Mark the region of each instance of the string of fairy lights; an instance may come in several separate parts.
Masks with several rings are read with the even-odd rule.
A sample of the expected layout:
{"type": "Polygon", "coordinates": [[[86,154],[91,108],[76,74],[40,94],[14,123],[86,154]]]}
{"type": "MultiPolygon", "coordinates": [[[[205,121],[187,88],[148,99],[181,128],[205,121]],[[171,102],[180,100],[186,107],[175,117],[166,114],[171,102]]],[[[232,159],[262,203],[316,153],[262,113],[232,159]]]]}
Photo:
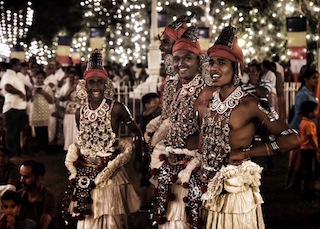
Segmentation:
{"type": "Polygon", "coordinates": [[[6,55],[10,54],[10,49],[14,46],[18,44],[24,46],[24,44],[18,42],[22,39],[25,38],[29,30],[32,25],[33,21],[34,10],[32,8],[32,2],[30,1],[27,2],[25,8],[15,12],[9,9],[6,9],[4,5],[5,3],[4,1],[0,1],[0,13],[1,17],[0,28],[0,46],[1,44],[0,53],[2,55],[6,55]]]}
{"type": "MultiPolygon", "coordinates": [[[[201,13],[191,22],[196,25],[210,28],[210,42],[212,43],[223,28],[232,20],[232,24],[236,26],[238,30],[239,43],[243,50],[246,62],[256,59],[267,57],[276,50],[281,53],[280,58],[285,61],[291,55],[286,48],[286,18],[300,12],[295,0],[282,0],[274,1],[274,9],[268,14],[256,8],[245,10],[240,7],[232,6],[221,0],[214,1],[210,0],[157,0],[156,12],[168,12],[167,24],[173,21],[182,14],[190,14],[193,9],[197,8],[201,13]]],[[[70,56],[76,52],[81,54],[81,60],[86,61],[91,51],[89,31],[90,27],[97,26],[105,28],[104,42],[102,50],[109,61],[119,62],[124,65],[131,61],[135,63],[147,63],[150,24],[149,20],[151,3],[143,0],[80,0],[79,4],[84,12],[85,28],[73,36],[70,48],[70,56]]],[[[25,9],[15,12],[4,8],[4,2],[0,1],[1,22],[0,27],[0,43],[7,45],[11,48],[18,43],[24,47],[27,60],[34,55],[39,63],[46,63],[56,57],[57,42],[55,41],[51,44],[44,44],[40,41],[33,41],[29,44],[19,43],[20,39],[26,36],[33,21],[34,13],[31,2],[27,2],[25,9]]],[[[307,7],[315,17],[319,17],[319,0],[305,0],[307,7]]],[[[319,33],[311,33],[307,32],[306,41],[319,41],[319,33]]]]}

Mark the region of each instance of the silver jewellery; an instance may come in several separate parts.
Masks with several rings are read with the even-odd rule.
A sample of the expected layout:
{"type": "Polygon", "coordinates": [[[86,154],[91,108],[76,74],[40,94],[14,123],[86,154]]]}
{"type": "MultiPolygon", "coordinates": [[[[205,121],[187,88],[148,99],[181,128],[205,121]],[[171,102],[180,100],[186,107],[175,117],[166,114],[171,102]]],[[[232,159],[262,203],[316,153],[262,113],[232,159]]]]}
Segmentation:
{"type": "Polygon", "coordinates": [[[209,105],[209,108],[203,119],[201,127],[201,132],[203,137],[202,144],[201,148],[202,152],[201,162],[204,169],[203,176],[206,177],[205,170],[217,172],[221,167],[221,166],[228,163],[228,156],[231,151],[231,147],[229,144],[229,135],[230,131],[229,122],[230,116],[233,109],[235,107],[240,103],[240,99],[247,95],[241,89],[241,87],[237,87],[228,97],[225,101],[221,102],[219,96],[219,91],[214,92],[212,99],[209,105]]]}
{"type": "Polygon", "coordinates": [[[294,129],[290,128],[290,129],[283,130],[280,134],[282,136],[286,136],[290,134],[298,134],[298,132],[294,129]]]}
{"type": "MultiPolygon", "coordinates": [[[[86,100],[88,96],[88,95],[85,85],[86,87],[86,81],[82,79],[80,79],[76,87],[76,94],[78,98],[82,101],[86,100]]],[[[108,99],[112,100],[114,96],[115,92],[115,90],[112,81],[109,79],[107,79],[105,83],[104,97],[107,99],[108,99]]]]}
{"type": "Polygon", "coordinates": [[[79,99],[83,101],[87,99],[88,95],[85,87],[86,83],[85,80],[81,79],[81,81],[80,79],[76,87],[76,94],[79,99]]]}
{"type": "Polygon", "coordinates": [[[210,73],[210,68],[209,61],[210,59],[207,54],[203,53],[202,52],[199,56],[200,64],[200,70],[202,74],[202,78],[203,78],[207,86],[212,86],[212,79],[210,73]]]}
{"type": "Polygon", "coordinates": [[[107,104],[105,99],[104,98],[102,102],[97,109],[93,110],[91,110],[89,104],[85,105],[83,109],[84,114],[84,118],[86,118],[91,122],[92,122],[96,121],[98,117],[103,117],[109,109],[110,108],[108,104],[107,104]]]}
{"type": "Polygon", "coordinates": [[[238,86],[239,85],[241,80],[239,75],[241,74],[241,70],[240,65],[239,63],[236,63],[236,69],[237,67],[236,72],[234,75],[233,80],[233,84],[234,86],[238,86]]]}
{"type": "Polygon", "coordinates": [[[80,109],[80,120],[79,133],[77,136],[77,143],[80,149],[84,149],[86,151],[82,153],[86,156],[94,157],[99,151],[99,154],[114,152],[114,148],[113,146],[116,140],[116,136],[112,129],[111,122],[111,113],[114,102],[113,100],[111,106],[107,104],[105,98],[96,110],[91,110],[88,104],[87,104],[80,109]]]}
{"type": "Polygon", "coordinates": [[[242,89],[241,91],[241,87],[237,87],[224,101],[221,101],[219,95],[219,91],[215,91],[213,94],[211,102],[209,106],[210,110],[212,111],[216,111],[220,114],[224,113],[225,111],[229,109],[232,109],[239,104],[240,100],[245,94],[245,93],[242,89]]]}
{"type": "Polygon", "coordinates": [[[258,107],[260,110],[266,114],[270,122],[271,122],[275,121],[279,119],[279,115],[278,114],[274,109],[269,103],[269,102],[263,99],[259,99],[258,103],[258,107]]]}
{"type": "Polygon", "coordinates": [[[194,105],[200,93],[205,85],[203,80],[200,74],[198,74],[187,84],[183,85],[176,94],[174,94],[172,102],[170,107],[171,113],[169,117],[172,124],[169,130],[168,139],[168,144],[174,148],[178,147],[183,149],[186,145],[186,139],[191,135],[198,131],[200,131],[200,127],[198,125],[194,116],[194,105]]]}
{"type": "Polygon", "coordinates": [[[112,81],[109,79],[107,79],[105,83],[104,97],[107,99],[108,99],[112,100],[114,96],[115,92],[115,91],[112,81]]]}

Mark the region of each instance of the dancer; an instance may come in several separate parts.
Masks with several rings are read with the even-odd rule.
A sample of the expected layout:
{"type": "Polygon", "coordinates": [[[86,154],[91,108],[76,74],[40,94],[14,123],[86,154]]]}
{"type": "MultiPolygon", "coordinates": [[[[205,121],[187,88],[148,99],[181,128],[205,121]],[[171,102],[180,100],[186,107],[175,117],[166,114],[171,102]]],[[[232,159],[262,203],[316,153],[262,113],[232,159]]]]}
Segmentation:
{"type": "Polygon", "coordinates": [[[76,115],[76,119],[79,130],[76,142],[69,147],[65,160],[65,164],[70,173],[70,180],[74,188],[70,206],[70,210],[74,216],[78,217],[77,228],[89,229],[114,228],[128,228],[127,219],[127,215],[132,212],[136,212],[140,207],[140,200],[133,187],[123,166],[129,161],[132,153],[132,149],[131,144],[119,144],[119,131],[120,123],[125,123],[134,134],[136,153],[141,152],[142,142],[141,131],[132,117],[127,107],[123,104],[113,100],[113,87],[107,73],[102,64],[102,54],[96,49],[91,55],[86,71],[84,73],[84,81],[80,80],[77,89],[78,97],[83,100],[88,99],[84,106],[77,110],[76,115]]]}
{"type": "Polygon", "coordinates": [[[193,170],[199,166],[199,161],[196,156],[197,155],[199,128],[195,112],[195,107],[202,102],[200,95],[202,91],[206,86],[206,81],[211,82],[204,73],[208,72],[201,68],[208,59],[206,55],[201,53],[200,46],[195,35],[197,31],[194,27],[189,27],[185,32],[181,38],[176,41],[173,47],[173,66],[171,66],[179,76],[179,80],[181,85],[173,96],[170,108],[169,122],[167,128],[160,129],[156,132],[163,132],[166,140],[161,140],[154,149],[151,156],[151,181],[155,186],[153,193],[156,197],[156,208],[153,215],[156,222],[160,228],[201,228],[201,217],[200,213],[201,203],[200,198],[202,194],[201,187],[201,183],[199,177],[194,176],[193,170]]]}
{"type": "Polygon", "coordinates": [[[239,85],[241,70],[243,66],[243,56],[241,48],[237,45],[236,30],[233,26],[227,26],[222,32],[213,46],[207,50],[210,58],[210,71],[213,86],[219,89],[213,93],[210,102],[199,106],[199,111],[201,123],[200,146],[200,153],[201,167],[200,172],[201,180],[208,183],[207,192],[203,195],[204,205],[208,212],[206,228],[222,229],[227,228],[264,228],[264,224],[261,207],[263,201],[259,191],[260,179],[262,168],[258,165],[250,161],[250,157],[276,155],[282,152],[286,152],[300,146],[299,138],[296,131],[287,124],[280,120],[278,115],[268,102],[243,91],[239,85]],[[265,125],[273,136],[272,140],[266,144],[257,145],[253,143],[255,131],[258,125],[265,125]]]}

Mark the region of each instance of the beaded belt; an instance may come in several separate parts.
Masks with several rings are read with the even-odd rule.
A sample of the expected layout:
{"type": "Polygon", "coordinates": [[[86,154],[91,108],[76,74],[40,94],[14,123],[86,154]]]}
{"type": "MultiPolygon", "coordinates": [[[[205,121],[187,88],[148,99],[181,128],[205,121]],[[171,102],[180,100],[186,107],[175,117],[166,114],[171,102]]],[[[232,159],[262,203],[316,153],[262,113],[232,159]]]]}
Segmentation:
{"type": "Polygon", "coordinates": [[[183,154],[174,154],[170,152],[169,151],[168,162],[172,165],[179,165],[184,164],[185,160],[189,160],[192,159],[192,156],[187,155],[183,154]]]}

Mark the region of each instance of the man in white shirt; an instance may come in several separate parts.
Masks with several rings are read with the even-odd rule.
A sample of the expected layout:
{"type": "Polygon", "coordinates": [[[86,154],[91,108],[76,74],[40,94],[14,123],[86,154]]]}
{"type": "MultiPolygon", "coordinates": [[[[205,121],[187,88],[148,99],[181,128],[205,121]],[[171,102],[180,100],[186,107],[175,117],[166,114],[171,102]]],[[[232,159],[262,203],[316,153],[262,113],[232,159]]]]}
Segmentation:
{"type": "Polygon", "coordinates": [[[25,85],[17,73],[20,72],[21,64],[19,59],[14,58],[10,60],[8,68],[2,77],[0,85],[4,94],[5,100],[3,108],[3,112],[5,116],[7,133],[6,138],[6,144],[11,156],[17,156],[21,154],[20,133],[24,125],[26,116],[26,105],[27,107],[26,98],[26,94],[25,85]]]}
{"type": "MultiPolygon", "coordinates": [[[[51,63],[46,66],[46,77],[44,81],[45,86],[46,85],[49,85],[54,93],[54,97],[57,87],[58,81],[56,76],[55,75],[55,68],[54,64],[51,63]]],[[[49,143],[52,143],[55,139],[56,135],[57,123],[57,119],[51,115],[49,121],[48,131],[48,135],[49,139],[48,138],[49,143]]],[[[56,104],[55,102],[51,104],[49,104],[49,109],[51,114],[56,111],[56,104]]]]}

